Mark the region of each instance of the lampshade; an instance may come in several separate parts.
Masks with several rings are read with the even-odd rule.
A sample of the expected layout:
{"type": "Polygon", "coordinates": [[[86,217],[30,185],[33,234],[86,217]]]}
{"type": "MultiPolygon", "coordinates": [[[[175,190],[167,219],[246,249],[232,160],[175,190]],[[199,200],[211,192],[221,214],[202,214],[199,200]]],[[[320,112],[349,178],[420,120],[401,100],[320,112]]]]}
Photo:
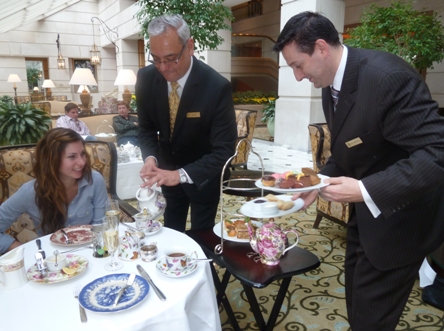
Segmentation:
{"type": "Polygon", "coordinates": [[[77,89],[77,93],[82,93],[84,89],[85,91],[85,88],[87,92],[90,92],[89,88],[85,85],[80,85],[78,91],[77,89]]]}
{"type": "MultiPolygon", "coordinates": [[[[21,82],[21,80],[17,74],[10,74],[7,81],[8,82],[12,83],[21,82]]],[[[15,87],[15,84],[14,85],[15,87]]]]}
{"type": "Polygon", "coordinates": [[[80,98],[82,103],[83,109],[86,110],[89,108],[90,100],[91,100],[90,95],[86,88],[86,84],[87,85],[97,86],[98,85],[90,69],[86,68],[76,68],[72,77],[69,83],[71,85],[84,85],[84,88],[81,94],[80,93],[80,98]]]}
{"type": "Polygon", "coordinates": [[[42,85],[43,88],[46,88],[46,100],[52,100],[52,93],[51,88],[54,88],[55,86],[51,79],[45,79],[42,85]]]}
{"type": "Polygon", "coordinates": [[[55,86],[52,80],[48,79],[45,79],[42,85],[43,88],[54,88],[55,86]]]}
{"type": "Polygon", "coordinates": [[[21,82],[21,80],[17,74],[10,74],[8,78],[7,82],[14,83],[14,87],[13,85],[15,96],[15,104],[17,104],[17,89],[16,82],[21,82]]]}
{"type": "Polygon", "coordinates": [[[124,91],[122,95],[122,99],[127,103],[129,104],[131,101],[132,94],[130,92],[127,87],[127,85],[135,85],[136,83],[136,76],[132,69],[123,69],[121,70],[120,70],[116,79],[114,83],[114,85],[124,85],[125,87],[124,91]]]}
{"type": "Polygon", "coordinates": [[[119,72],[117,77],[114,83],[114,85],[135,85],[136,83],[136,76],[133,70],[129,69],[121,69],[119,72]]]}
{"type": "Polygon", "coordinates": [[[69,83],[71,85],[89,85],[96,86],[98,85],[90,69],[86,68],[76,68],[73,74],[69,83]]]}

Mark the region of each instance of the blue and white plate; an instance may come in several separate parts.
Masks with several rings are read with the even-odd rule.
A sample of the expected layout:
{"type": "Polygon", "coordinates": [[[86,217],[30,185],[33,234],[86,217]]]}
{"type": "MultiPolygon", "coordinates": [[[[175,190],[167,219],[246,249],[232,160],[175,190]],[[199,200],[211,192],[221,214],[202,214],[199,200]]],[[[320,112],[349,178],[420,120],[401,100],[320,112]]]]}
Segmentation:
{"type": "Polygon", "coordinates": [[[149,291],[149,284],[145,279],[137,275],[133,285],[125,290],[116,307],[113,306],[115,298],[122,287],[126,285],[129,275],[130,274],[112,274],[97,279],[86,285],[79,294],[79,302],[84,308],[97,313],[111,313],[126,310],[135,306],[145,299],[149,291]]]}

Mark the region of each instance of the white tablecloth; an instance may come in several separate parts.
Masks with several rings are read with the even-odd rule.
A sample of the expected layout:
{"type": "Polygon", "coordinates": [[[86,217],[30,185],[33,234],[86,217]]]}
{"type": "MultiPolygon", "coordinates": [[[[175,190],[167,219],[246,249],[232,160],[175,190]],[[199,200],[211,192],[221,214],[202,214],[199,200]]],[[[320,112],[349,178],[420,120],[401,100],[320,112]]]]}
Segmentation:
{"type": "MultiPolygon", "coordinates": [[[[72,293],[74,288],[79,284],[83,286],[96,279],[111,273],[104,269],[104,265],[109,262],[110,258],[93,258],[91,248],[72,253],[86,257],[89,261],[89,265],[83,273],[67,281],[53,284],[43,284],[30,281],[23,287],[13,290],[0,290],[0,330],[31,330],[35,331],[60,330],[139,330],[162,331],[168,330],[193,331],[221,330],[221,327],[211,272],[208,262],[200,262],[195,272],[185,277],[179,278],[168,278],[155,269],[156,262],[144,262],[140,260],[129,262],[122,261],[125,267],[112,273],[129,273],[134,272],[139,275],[135,264],[140,264],[148,273],[154,282],[167,297],[167,301],[160,301],[151,287],[147,296],[140,304],[125,311],[111,314],[95,313],[87,310],[88,322],[84,324],[80,322],[78,303],[74,298],[72,293]]],[[[164,256],[163,251],[170,245],[186,245],[198,253],[199,259],[205,256],[199,245],[186,235],[164,227],[159,233],[147,237],[146,243],[156,241],[159,249],[159,258],[164,256]]],[[[35,241],[25,244],[25,266],[28,270],[35,262],[34,256],[37,251],[35,241]]],[[[63,251],[64,247],[54,245],[49,240],[50,236],[46,236],[42,239],[42,246],[48,257],[56,249],[63,251]]],[[[121,231],[126,228],[121,225],[121,231]]]]}
{"type": "Polygon", "coordinates": [[[122,163],[118,164],[117,176],[116,191],[120,199],[131,199],[135,198],[137,190],[139,189],[142,182],[139,174],[143,164],[142,160],[131,158],[131,161],[127,163],[122,163]]]}

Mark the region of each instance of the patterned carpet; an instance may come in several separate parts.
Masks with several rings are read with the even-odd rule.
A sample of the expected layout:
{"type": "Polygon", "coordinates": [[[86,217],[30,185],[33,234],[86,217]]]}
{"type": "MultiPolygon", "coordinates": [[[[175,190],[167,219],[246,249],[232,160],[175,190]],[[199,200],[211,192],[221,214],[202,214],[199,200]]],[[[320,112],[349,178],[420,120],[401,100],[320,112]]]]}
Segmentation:
{"type": "MultiPolygon", "coordinates": [[[[304,212],[298,212],[274,220],[284,228],[292,228],[297,230],[300,236],[299,246],[312,252],[319,257],[321,263],[320,267],[308,273],[293,277],[274,330],[279,331],[345,331],[350,330],[346,315],[343,265],[344,261],[346,229],[326,219],[322,220],[319,229],[311,228],[316,215],[314,205],[304,212]]],[[[413,289],[396,331],[444,331],[444,312],[433,307],[423,304],[417,280],[413,289]]],[[[249,305],[242,287],[237,279],[231,278],[227,291],[229,300],[242,330],[258,330],[253,316],[249,309],[249,305]]],[[[266,322],[278,290],[278,284],[274,282],[265,288],[254,290],[266,322]]],[[[230,212],[237,212],[243,200],[242,198],[225,195],[224,200],[224,210],[230,212]]],[[[219,308],[223,331],[233,331],[223,308],[219,308]]],[[[219,273],[221,278],[224,269],[220,269],[219,273]]]]}

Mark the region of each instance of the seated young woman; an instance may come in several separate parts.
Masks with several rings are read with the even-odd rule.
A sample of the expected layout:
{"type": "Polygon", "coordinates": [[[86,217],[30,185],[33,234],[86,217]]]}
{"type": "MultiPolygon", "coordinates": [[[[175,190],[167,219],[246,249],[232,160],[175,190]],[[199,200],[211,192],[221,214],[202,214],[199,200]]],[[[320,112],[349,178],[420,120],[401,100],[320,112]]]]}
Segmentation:
{"type": "Polygon", "coordinates": [[[46,133],[44,137],[36,145],[36,162],[33,169],[35,175],[35,179],[23,184],[20,189],[0,205],[0,255],[22,244],[12,237],[4,233],[21,214],[26,212],[30,215],[39,236],[47,235],[67,226],[90,224],[100,221],[105,215],[105,205],[108,198],[105,182],[101,174],[91,169],[90,160],[85,149],[85,142],[79,134],[70,129],[62,128],[54,128],[46,133]]]}

